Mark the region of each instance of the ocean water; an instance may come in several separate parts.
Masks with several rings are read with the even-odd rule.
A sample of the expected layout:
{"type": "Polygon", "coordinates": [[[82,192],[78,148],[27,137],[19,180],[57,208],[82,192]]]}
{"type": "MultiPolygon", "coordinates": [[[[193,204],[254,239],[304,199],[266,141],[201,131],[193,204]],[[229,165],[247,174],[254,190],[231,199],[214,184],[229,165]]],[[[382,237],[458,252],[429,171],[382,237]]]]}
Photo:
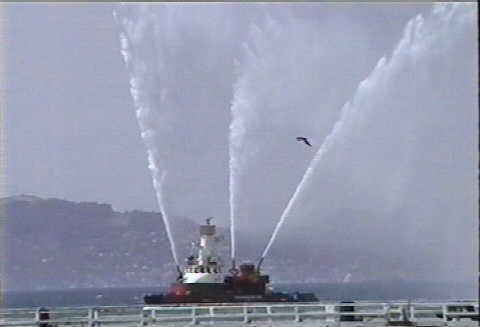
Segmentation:
{"type": "MultiPolygon", "coordinates": [[[[367,301],[422,300],[435,301],[477,299],[477,288],[468,282],[430,282],[382,281],[371,281],[369,282],[335,283],[310,283],[278,284],[272,285],[276,291],[293,292],[297,291],[304,292],[313,292],[322,301],[339,301],[344,300],[367,301]]],[[[143,287],[141,288],[100,288],[29,291],[14,291],[2,293],[3,300],[2,307],[7,308],[24,307],[35,307],[98,306],[143,305],[143,295],[151,293],[162,293],[166,289],[161,287],[143,287]]]]}

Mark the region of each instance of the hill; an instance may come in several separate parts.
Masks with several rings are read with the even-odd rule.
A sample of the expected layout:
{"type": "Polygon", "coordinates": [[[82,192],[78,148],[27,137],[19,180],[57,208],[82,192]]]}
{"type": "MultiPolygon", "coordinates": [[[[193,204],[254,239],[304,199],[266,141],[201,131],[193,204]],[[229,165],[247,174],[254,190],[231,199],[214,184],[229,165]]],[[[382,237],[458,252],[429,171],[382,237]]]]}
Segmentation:
{"type": "MultiPolygon", "coordinates": [[[[160,213],[139,211],[115,212],[109,204],[90,202],[73,202],[55,198],[43,199],[29,194],[0,199],[0,210],[4,223],[3,247],[4,251],[4,287],[9,290],[64,288],[161,286],[170,284],[176,277],[175,269],[171,255],[169,245],[160,213]]],[[[171,217],[174,234],[180,260],[190,253],[191,241],[198,238],[198,224],[185,217],[171,217]]],[[[277,258],[270,261],[266,268],[278,266],[278,279],[299,276],[298,270],[305,269],[292,264],[287,260],[277,258]]],[[[265,242],[240,232],[237,241],[250,253],[259,252],[265,242]]],[[[227,229],[218,227],[218,234],[223,235],[224,239],[219,248],[226,264],[229,265],[229,234],[227,229]]],[[[298,243],[294,250],[303,248],[298,243]]],[[[292,256],[299,258],[293,249],[292,256]]]]}

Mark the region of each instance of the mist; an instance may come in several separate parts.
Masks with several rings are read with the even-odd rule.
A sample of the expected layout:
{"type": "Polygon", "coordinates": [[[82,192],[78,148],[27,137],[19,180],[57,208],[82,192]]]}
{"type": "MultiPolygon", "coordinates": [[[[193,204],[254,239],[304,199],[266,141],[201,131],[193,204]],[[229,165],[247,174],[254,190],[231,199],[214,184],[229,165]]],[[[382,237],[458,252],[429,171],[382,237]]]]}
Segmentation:
{"type": "MultiPolygon", "coordinates": [[[[287,213],[269,254],[278,262],[288,262],[313,271],[311,276],[322,277],[323,267],[336,267],[339,280],[356,281],[359,275],[380,279],[451,279],[472,280],[476,265],[476,220],[478,192],[476,182],[477,143],[476,139],[478,67],[476,55],[475,4],[436,5],[364,4],[295,4],[127,4],[114,7],[119,49],[125,64],[112,70],[125,71],[125,82],[117,92],[131,93],[133,105],[125,106],[138,121],[125,123],[143,143],[143,158],[127,146],[121,154],[136,157],[153,179],[137,196],[144,207],[160,209],[174,227],[176,216],[186,216],[198,222],[213,215],[217,224],[227,227],[233,217],[238,231],[267,242],[281,215],[287,213]],[[292,252],[277,253],[275,243],[292,244],[292,252]],[[312,149],[294,139],[298,136],[309,137],[312,149]]],[[[31,133],[9,132],[10,141],[22,156],[10,156],[10,184],[16,192],[92,198],[86,190],[97,189],[99,170],[93,175],[74,158],[82,157],[81,149],[52,157],[33,150],[40,130],[60,130],[48,138],[53,150],[56,141],[71,149],[94,148],[81,138],[69,138],[70,123],[76,121],[66,108],[61,120],[39,104],[33,121],[22,119],[31,133]],[[28,166],[29,156],[35,156],[36,167],[28,166]],[[55,180],[45,172],[55,170],[55,180]],[[78,177],[71,171],[83,171],[78,177]]],[[[122,208],[136,207],[123,193],[127,192],[121,172],[136,169],[122,160],[95,166],[98,155],[88,153],[89,164],[101,170],[118,172],[104,188],[102,199],[122,208]]],[[[250,250],[245,238],[239,238],[236,246],[239,259],[258,259],[262,249],[250,250]]],[[[7,101],[20,109],[22,101],[44,103],[35,96],[19,97],[10,91],[7,101]]],[[[116,115],[105,114],[94,126],[110,126],[116,115]]],[[[9,89],[20,88],[21,79],[9,77],[9,89]]],[[[23,118],[21,109],[9,112],[10,119],[23,118]]],[[[100,145],[117,144],[115,135],[104,140],[100,145]]],[[[114,64],[105,59],[98,68],[114,64]]],[[[273,269],[266,257],[265,270],[273,269]]],[[[12,38],[10,53],[17,48],[12,38]]]]}
{"type": "Polygon", "coordinates": [[[308,239],[311,247],[317,249],[316,260],[341,256],[345,261],[343,272],[353,279],[356,273],[369,274],[375,278],[462,280],[473,280],[478,262],[475,254],[478,247],[476,233],[478,205],[478,189],[476,181],[476,165],[478,158],[476,135],[478,77],[477,56],[475,41],[475,6],[468,4],[437,4],[430,14],[417,16],[408,22],[401,38],[390,57],[382,57],[367,78],[360,83],[352,99],[344,105],[341,115],[314,160],[309,178],[292,209],[279,240],[297,237],[308,239]],[[387,266],[397,272],[387,275],[383,272],[387,266]],[[289,234],[289,229],[299,232],[289,234]]]}

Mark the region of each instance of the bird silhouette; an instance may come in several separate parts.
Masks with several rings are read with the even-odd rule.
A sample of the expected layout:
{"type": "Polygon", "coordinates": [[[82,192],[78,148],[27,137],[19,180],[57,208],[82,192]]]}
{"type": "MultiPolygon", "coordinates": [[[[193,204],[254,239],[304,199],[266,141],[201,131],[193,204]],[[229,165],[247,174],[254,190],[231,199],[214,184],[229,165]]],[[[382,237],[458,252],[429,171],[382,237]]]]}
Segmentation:
{"type": "Polygon", "coordinates": [[[311,147],[313,146],[311,145],[306,137],[296,137],[296,140],[299,141],[303,142],[307,145],[311,147]]]}

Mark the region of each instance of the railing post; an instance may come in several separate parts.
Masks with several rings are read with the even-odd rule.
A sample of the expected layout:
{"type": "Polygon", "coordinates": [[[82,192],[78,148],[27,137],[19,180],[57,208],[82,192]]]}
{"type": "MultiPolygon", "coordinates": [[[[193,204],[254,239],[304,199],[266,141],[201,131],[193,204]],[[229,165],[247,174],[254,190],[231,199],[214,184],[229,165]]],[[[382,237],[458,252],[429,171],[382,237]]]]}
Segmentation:
{"type": "Polygon", "coordinates": [[[383,312],[384,318],[388,324],[390,321],[390,305],[388,304],[384,304],[383,306],[384,314],[383,312]]]}
{"type": "Polygon", "coordinates": [[[90,327],[94,327],[93,314],[93,308],[89,308],[88,311],[88,326],[90,327]]]}
{"type": "Polygon", "coordinates": [[[251,321],[248,317],[248,307],[245,305],[244,304],[243,311],[244,318],[243,322],[246,323],[250,323],[251,321]]]}
{"type": "Polygon", "coordinates": [[[298,306],[296,306],[293,308],[293,312],[295,312],[295,322],[302,322],[302,318],[300,318],[300,314],[298,312],[298,306]]]}
{"type": "Polygon", "coordinates": [[[35,324],[38,325],[40,321],[40,314],[38,309],[36,312],[35,310],[35,324]]]}
{"type": "Polygon", "coordinates": [[[93,312],[94,316],[95,325],[96,327],[100,327],[101,325],[100,321],[99,320],[99,312],[98,308],[95,308],[93,312]]]}
{"type": "Polygon", "coordinates": [[[415,306],[409,303],[410,319],[411,322],[414,322],[416,318],[415,317],[415,306]]]}
{"type": "Polygon", "coordinates": [[[98,321],[99,316],[98,309],[93,307],[88,309],[88,326],[91,327],[99,327],[100,325],[100,323],[98,321]]]}
{"type": "Polygon", "coordinates": [[[445,305],[442,305],[442,313],[443,321],[446,322],[449,320],[447,319],[448,317],[447,305],[443,304],[445,305]]]}
{"type": "Polygon", "coordinates": [[[146,326],[148,325],[150,321],[154,321],[156,316],[155,313],[155,309],[151,309],[151,311],[149,312],[143,309],[142,309],[140,313],[141,317],[140,324],[140,326],[146,326]]]}
{"type": "Polygon", "coordinates": [[[214,322],[215,313],[214,311],[214,307],[212,306],[211,306],[209,307],[210,323],[212,326],[214,322]]]}
{"type": "Polygon", "coordinates": [[[409,318],[407,310],[405,305],[401,304],[400,307],[400,320],[405,322],[408,321],[409,318]]]}
{"type": "Polygon", "coordinates": [[[336,320],[336,318],[335,305],[326,305],[325,308],[327,314],[326,319],[327,322],[335,322],[336,320]]]}
{"type": "Polygon", "coordinates": [[[192,324],[198,324],[197,314],[196,309],[196,307],[192,307],[192,324]]]}
{"type": "Polygon", "coordinates": [[[267,306],[266,307],[266,311],[268,316],[268,320],[271,325],[272,321],[272,315],[271,306],[269,305],[267,306]]]}

